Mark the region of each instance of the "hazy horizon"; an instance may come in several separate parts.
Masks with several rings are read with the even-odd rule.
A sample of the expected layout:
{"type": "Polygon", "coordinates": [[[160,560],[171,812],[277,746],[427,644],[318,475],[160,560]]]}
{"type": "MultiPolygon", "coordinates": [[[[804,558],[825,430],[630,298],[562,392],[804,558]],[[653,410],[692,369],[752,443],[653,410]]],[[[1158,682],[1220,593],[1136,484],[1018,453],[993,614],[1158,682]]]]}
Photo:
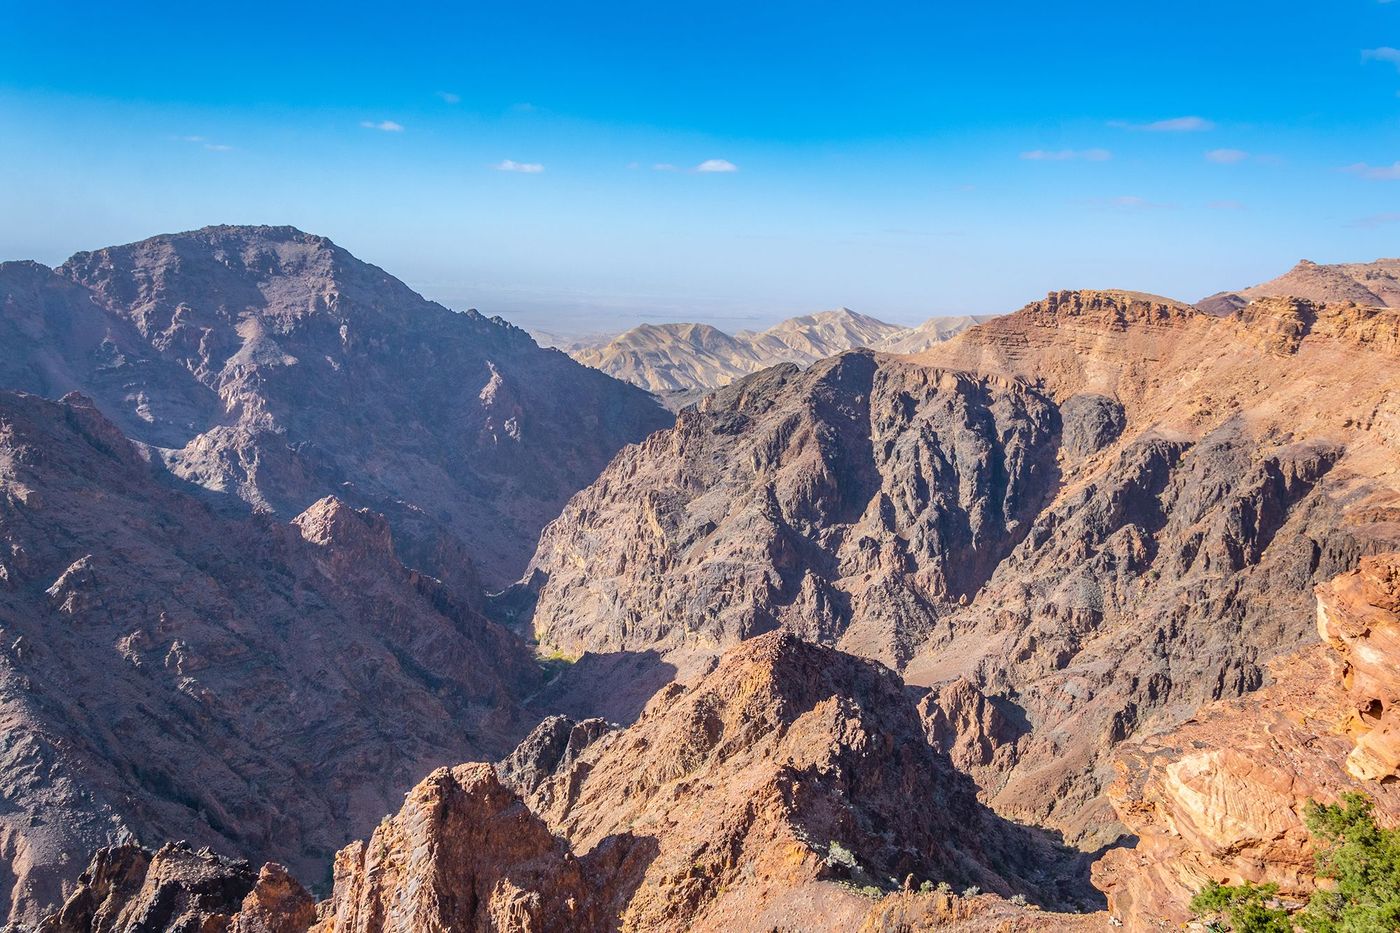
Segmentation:
{"type": "Polygon", "coordinates": [[[603,11],[566,5],[445,11],[409,2],[384,19],[272,6],[223,11],[156,3],[140,18],[94,2],[9,9],[0,50],[0,257],[58,263],[73,252],[216,223],[290,224],[323,235],[440,301],[556,332],[617,331],[645,320],[703,320],[736,330],[843,304],[891,323],[915,323],[931,316],[1007,312],[1056,288],[1123,287],[1189,300],[1270,279],[1300,260],[1363,261],[1400,252],[1400,3],[1346,0],[1323,10],[1309,3],[1189,4],[1149,10],[1083,1],[1049,8],[1026,4],[1000,10],[896,5],[865,9],[789,3],[668,9],[626,2],[603,11]]]}

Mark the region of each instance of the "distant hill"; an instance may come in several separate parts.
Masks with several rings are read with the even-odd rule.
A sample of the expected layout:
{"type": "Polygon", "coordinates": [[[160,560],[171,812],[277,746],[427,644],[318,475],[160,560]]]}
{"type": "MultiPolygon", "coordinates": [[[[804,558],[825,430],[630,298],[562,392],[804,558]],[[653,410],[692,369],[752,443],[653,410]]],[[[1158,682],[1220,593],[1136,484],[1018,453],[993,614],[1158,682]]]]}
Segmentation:
{"type": "Polygon", "coordinates": [[[1301,261],[1285,274],[1262,284],[1232,292],[1221,292],[1201,300],[1196,306],[1208,313],[1219,315],[1227,314],[1259,298],[1289,296],[1320,302],[1352,302],[1356,304],[1394,308],[1400,306],[1400,258],[1383,258],[1367,263],[1319,264],[1306,260],[1301,261]]]}
{"type": "Polygon", "coordinates": [[[763,331],[740,331],[732,336],[710,325],[694,323],[644,324],[603,343],[570,348],[575,360],[655,392],[670,393],[721,387],[737,378],[785,362],[804,366],[848,350],[868,347],[896,353],[919,352],[958,333],[986,317],[933,318],[913,329],[891,324],[844,308],[791,318],[763,331]]]}

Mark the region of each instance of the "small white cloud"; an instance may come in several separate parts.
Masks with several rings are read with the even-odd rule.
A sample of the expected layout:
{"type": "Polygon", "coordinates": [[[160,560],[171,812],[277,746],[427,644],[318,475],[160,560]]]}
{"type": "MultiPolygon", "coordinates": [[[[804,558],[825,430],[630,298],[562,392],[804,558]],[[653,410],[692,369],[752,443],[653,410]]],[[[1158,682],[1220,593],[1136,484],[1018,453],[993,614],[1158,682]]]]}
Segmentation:
{"type": "Polygon", "coordinates": [[[1116,128],[1138,131],[1155,132],[1197,132],[1215,129],[1215,123],[1202,117],[1193,115],[1166,119],[1145,123],[1134,123],[1126,121],[1110,121],[1109,125],[1116,128]]]}
{"type": "Polygon", "coordinates": [[[1101,148],[1092,148],[1083,150],[1064,149],[1060,150],[1035,150],[1025,151],[1020,154],[1021,160],[1040,161],[1067,161],[1071,160],[1100,161],[1106,161],[1112,158],[1111,152],[1101,148]]]}
{"type": "Polygon", "coordinates": [[[699,164],[694,171],[704,173],[731,173],[739,170],[735,164],[725,159],[707,159],[699,164]]]}
{"type": "Polygon", "coordinates": [[[677,171],[677,167],[675,165],[668,163],[657,163],[652,166],[654,171],[665,172],[672,172],[677,171]]]}
{"type": "Polygon", "coordinates": [[[1392,47],[1380,47],[1362,50],[1362,61],[1378,61],[1393,64],[1400,71],[1400,49],[1392,47]]]}
{"type": "Polygon", "coordinates": [[[521,163],[510,159],[506,159],[492,166],[495,170],[507,172],[513,172],[529,174],[538,174],[544,172],[544,166],[539,163],[521,163]]]}
{"type": "Polygon", "coordinates": [[[225,151],[231,151],[234,147],[226,144],[206,143],[204,146],[205,150],[222,152],[225,151]]]}
{"type": "Polygon", "coordinates": [[[206,137],[195,135],[185,136],[181,137],[182,141],[193,143],[201,143],[206,142],[206,137]]]}
{"type": "Polygon", "coordinates": [[[1208,150],[1205,154],[1206,160],[1219,164],[1233,164],[1241,162],[1249,158],[1249,154],[1243,150],[1228,148],[1208,150]]]}
{"type": "Polygon", "coordinates": [[[391,120],[376,121],[361,121],[360,126],[364,128],[377,130],[385,132],[402,132],[405,128],[400,124],[391,120]]]}
{"type": "Polygon", "coordinates": [[[527,102],[522,102],[512,105],[511,110],[516,113],[527,114],[537,112],[539,108],[534,104],[527,102]]]}
{"type": "Polygon", "coordinates": [[[436,94],[444,103],[451,105],[455,105],[460,103],[462,98],[459,94],[452,92],[444,91],[440,91],[436,94]]]}
{"type": "Polygon", "coordinates": [[[1400,179],[1400,160],[1388,166],[1373,166],[1366,163],[1357,163],[1344,167],[1342,171],[1372,180],[1395,180],[1400,179]]]}
{"type": "Polygon", "coordinates": [[[1239,211],[1245,209],[1245,205],[1237,200],[1229,199],[1210,201],[1206,206],[1209,209],[1219,211],[1239,211]]]}

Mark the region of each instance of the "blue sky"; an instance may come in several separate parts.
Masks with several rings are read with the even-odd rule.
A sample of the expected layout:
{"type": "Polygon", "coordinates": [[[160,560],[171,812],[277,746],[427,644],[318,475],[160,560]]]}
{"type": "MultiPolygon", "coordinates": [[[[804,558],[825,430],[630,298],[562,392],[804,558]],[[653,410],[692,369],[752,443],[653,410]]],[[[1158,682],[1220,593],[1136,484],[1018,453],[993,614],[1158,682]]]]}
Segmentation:
{"type": "Polygon", "coordinates": [[[407,1],[386,5],[0,3],[0,257],[58,262],[74,251],[212,223],[289,223],[328,236],[439,300],[566,332],[615,329],[644,320],[702,319],[735,328],[843,304],[892,321],[913,322],[934,314],[1009,311],[1055,287],[1124,286],[1187,298],[1267,279],[1304,257],[1325,263],[1400,253],[1400,2],[954,3],[468,3],[449,11],[407,1]]]}

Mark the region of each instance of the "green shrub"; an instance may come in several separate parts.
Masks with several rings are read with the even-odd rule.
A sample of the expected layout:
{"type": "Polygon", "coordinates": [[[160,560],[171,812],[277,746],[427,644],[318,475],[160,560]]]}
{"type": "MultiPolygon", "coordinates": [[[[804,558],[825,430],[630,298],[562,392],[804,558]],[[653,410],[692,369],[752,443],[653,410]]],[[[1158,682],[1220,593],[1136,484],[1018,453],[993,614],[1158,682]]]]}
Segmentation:
{"type": "Polygon", "coordinates": [[[843,867],[854,871],[858,866],[858,862],[852,851],[834,840],[829,843],[827,862],[830,865],[843,867]]]}
{"type": "Polygon", "coordinates": [[[935,889],[933,882],[929,880],[924,880],[919,886],[919,892],[925,894],[932,893],[935,889]]]}
{"type": "Polygon", "coordinates": [[[1277,900],[1277,884],[1228,886],[1212,882],[1192,899],[1190,909],[1199,916],[1213,918],[1211,929],[1250,933],[1292,933],[1297,927],[1309,933],[1394,933],[1400,929],[1400,829],[1383,829],[1375,825],[1372,802],[1360,793],[1347,793],[1338,804],[1325,805],[1310,801],[1305,813],[1308,830],[1317,842],[1316,868],[1318,877],[1333,882],[1328,888],[1316,890],[1303,910],[1292,916],[1277,900]]]}
{"type": "Polygon", "coordinates": [[[1213,923],[1212,928],[1218,930],[1228,929],[1241,933],[1293,933],[1293,925],[1286,910],[1276,904],[1277,884],[1270,884],[1259,886],[1247,883],[1239,886],[1224,886],[1212,881],[1190,901],[1190,908],[1195,915],[1212,917],[1228,923],[1227,928],[1213,923]]]}
{"type": "Polygon", "coordinates": [[[1317,856],[1317,876],[1333,881],[1332,888],[1315,892],[1299,918],[1302,927],[1310,933],[1392,933],[1400,928],[1400,829],[1381,829],[1374,823],[1372,802],[1360,793],[1344,794],[1341,803],[1330,805],[1309,804],[1306,813],[1308,830],[1321,844],[1317,856]]]}

